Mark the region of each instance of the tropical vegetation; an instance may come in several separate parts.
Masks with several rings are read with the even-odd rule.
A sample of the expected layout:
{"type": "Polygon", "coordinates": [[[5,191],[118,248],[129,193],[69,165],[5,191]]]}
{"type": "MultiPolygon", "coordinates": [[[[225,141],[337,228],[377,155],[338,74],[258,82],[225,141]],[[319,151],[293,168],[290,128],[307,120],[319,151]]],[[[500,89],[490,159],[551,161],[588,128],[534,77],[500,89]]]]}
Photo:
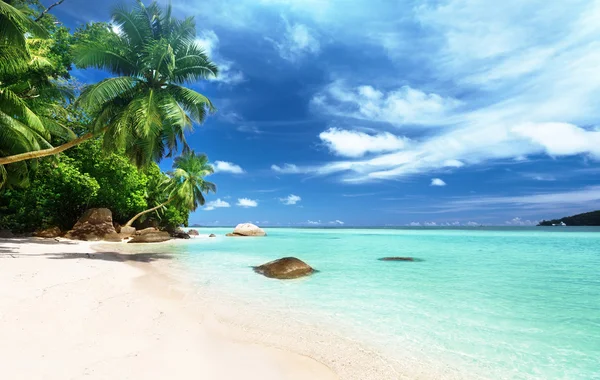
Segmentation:
{"type": "Polygon", "coordinates": [[[131,7],[119,6],[112,11],[112,23],[90,23],[72,32],[64,26],[37,0],[0,0],[0,228],[27,231],[54,225],[69,229],[85,209],[93,207],[109,207],[116,222],[152,222],[167,228],[187,224],[189,212],[205,202],[202,192],[215,191],[215,186],[203,178],[213,171],[205,155],[194,154],[188,146],[185,135],[196,124],[200,124],[215,109],[209,98],[188,87],[193,83],[217,75],[218,70],[195,40],[195,24],[192,17],[180,20],[173,17],[170,6],[162,8],[154,2],[147,6],[138,0],[131,7]],[[97,83],[81,84],[69,74],[74,65],[81,69],[90,68],[100,69],[111,76],[97,83]],[[157,164],[162,158],[176,156],[172,173],[162,173],[157,164]]]}

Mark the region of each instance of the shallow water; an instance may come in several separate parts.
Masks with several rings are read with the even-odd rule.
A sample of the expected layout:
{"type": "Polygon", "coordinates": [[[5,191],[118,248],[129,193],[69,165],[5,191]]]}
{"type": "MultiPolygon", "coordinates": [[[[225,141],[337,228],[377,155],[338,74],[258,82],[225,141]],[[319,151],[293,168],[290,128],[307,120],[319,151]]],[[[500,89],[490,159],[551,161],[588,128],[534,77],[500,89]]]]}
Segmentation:
{"type": "Polygon", "coordinates": [[[229,292],[255,302],[338,327],[343,333],[364,341],[402,359],[424,357],[446,363],[468,376],[496,379],[600,379],[600,228],[553,228],[503,229],[269,229],[267,238],[224,238],[224,233],[232,229],[200,229],[201,234],[216,233],[218,238],[198,238],[187,244],[173,245],[181,254],[181,263],[194,272],[202,285],[229,292]],[[309,278],[284,281],[265,278],[254,273],[249,267],[285,256],[296,256],[321,271],[309,278]],[[417,262],[388,262],[376,260],[385,256],[407,256],[423,259],[417,262]]]}

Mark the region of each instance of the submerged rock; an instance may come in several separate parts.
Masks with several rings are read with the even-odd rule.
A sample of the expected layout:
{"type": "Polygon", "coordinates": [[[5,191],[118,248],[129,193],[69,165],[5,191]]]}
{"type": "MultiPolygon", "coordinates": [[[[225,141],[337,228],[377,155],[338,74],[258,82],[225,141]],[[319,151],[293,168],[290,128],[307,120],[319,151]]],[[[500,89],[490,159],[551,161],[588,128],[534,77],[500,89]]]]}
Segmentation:
{"type": "Polygon", "coordinates": [[[412,257],[382,257],[384,258],[380,258],[377,260],[384,261],[408,261],[413,262],[422,261],[424,260],[412,257]]]}
{"type": "Polygon", "coordinates": [[[54,238],[59,237],[63,235],[63,233],[59,227],[51,227],[40,231],[36,231],[33,235],[37,237],[46,238],[54,238]]]}
{"type": "Polygon", "coordinates": [[[316,271],[311,267],[300,259],[293,257],[286,257],[284,258],[278,259],[259,266],[253,267],[253,270],[257,273],[270,278],[285,279],[293,279],[305,276],[310,275],[316,271]]]}
{"type": "Polygon", "coordinates": [[[232,234],[228,234],[225,236],[266,236],[265,231],[259,227],[253,224],[249,223],[243,223],[236,226],[232,234]]]}
{"type": "Polygon", "coordinates": [[[171,235],[165,231],[157,231],[153,232],[147,232],[143,234],[134,235],[132,239],[127,242],[129,243],[154,243],[167,241],[171,239],[171,235]]]}
{"type": "Polygon", "coordinates": [[[210,238],[215,237],[217,236],[214,234],[210,234],[209,237],[212,237],[210,238]]]}
{"type": "Polygon", "coordinates": [[[117,233],[113,225],[112,212],[106,208],[94,208],[86,211],[73,227],[65,236],[65,238],[70,239],[92,241],[104,240],[107,235],[117,233]]]}

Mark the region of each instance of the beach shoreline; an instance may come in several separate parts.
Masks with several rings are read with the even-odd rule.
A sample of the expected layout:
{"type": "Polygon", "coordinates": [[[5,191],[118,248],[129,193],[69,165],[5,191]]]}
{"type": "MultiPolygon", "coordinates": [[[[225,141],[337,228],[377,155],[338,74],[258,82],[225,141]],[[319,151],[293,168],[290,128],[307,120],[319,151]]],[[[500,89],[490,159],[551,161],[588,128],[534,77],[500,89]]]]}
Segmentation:
{"type": "Polygon", "coordinates": [[[186,285],[175,281],[162,264],[169,259],[166,255],[124,253],[93,242],[76,242],[63,239],[13,238],[0,240],[0,322],[3,328],[0,334],[0,356],[3,360],[2,376],[13,379],[73,379],[83,377],[93,379],[119,378],[124,379],[204,378],[209,379],[343,379],[326,365],[306,355],[248,339],[238,329],[212,317],[213,313],[199,308],[207,306],[197,301],[186,285]]]}

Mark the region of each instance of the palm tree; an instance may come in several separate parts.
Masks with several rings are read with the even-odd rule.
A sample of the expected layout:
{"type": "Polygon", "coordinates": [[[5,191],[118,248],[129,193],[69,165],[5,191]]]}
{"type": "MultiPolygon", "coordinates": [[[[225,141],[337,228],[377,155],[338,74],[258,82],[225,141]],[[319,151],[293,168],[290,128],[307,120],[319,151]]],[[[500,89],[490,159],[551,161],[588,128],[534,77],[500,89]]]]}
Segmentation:
{"type": "MultiPolygon", "coordinates": [[[[45,71],[53,69],[51,62],[42,56],[44,42],[34,36],[47,37],[48,33],[19,10],[4,1],[0,1],[0,157],[46,148],[52,148],[51,137],[57,136],[67,140],[76,136],[61,124],[58,116],[64,113],[64,108],[57,106],[56,99],[65,99],[60,87],[51,81],[45,71]],[[30,48],[33,43],[34,49],[30,48]]],[[[11,177],[17,183],[22,182],[26,177],[28,165],[14,165],[10,167],[11,177]]],[[[0,188],[7,179],[7,169],[0,163],[0,188]]]]}
{"type": "Polygon", "coordinates": [[[214,173],[214,167],[209,163],[206,154],[197,154],[193,151],[189,151],[174,159],[173,170],[167,174],[171,177],[164,183],[167,200],[156,206],[141,212],[136,215],[127,222],[125,226],[130,227],[137,219],[143,215],[160,209],[172,202],[191,211],[195,211],[199,205],[205,205],[204,193],[212,192],[216,194],[216,184],[204,180],[204,177],[214,173]]]}
{"type": "Polygon", "coordinates": [[[93,117],[89,132],[60,146],[37,150],[7,157],[0,157],[0,165],[57,154],[104,132],[104,145],[107,150],[123,150],[139,166],[144,166],[150,162],[172,154],[181,142],[184,153],[189,149],[185,140],[184,132],[192,127],[193,122],[202,123],[208,113],[214,111],[214,107],[207,97],[183,85],[217,75],[218,70],[195,40],[196,32],[193,17],[180,20],[172,18],[170,5],[164,11],[154,2],[147,7],[140,0],[131,10],[121,7],[115,8],[112,15],[116,33],[105,41],[87,43],[77,47],[75,63],[78,67],[103,69],[119,76],[104,80],[85,89],[77,102],[93,117]]]}

